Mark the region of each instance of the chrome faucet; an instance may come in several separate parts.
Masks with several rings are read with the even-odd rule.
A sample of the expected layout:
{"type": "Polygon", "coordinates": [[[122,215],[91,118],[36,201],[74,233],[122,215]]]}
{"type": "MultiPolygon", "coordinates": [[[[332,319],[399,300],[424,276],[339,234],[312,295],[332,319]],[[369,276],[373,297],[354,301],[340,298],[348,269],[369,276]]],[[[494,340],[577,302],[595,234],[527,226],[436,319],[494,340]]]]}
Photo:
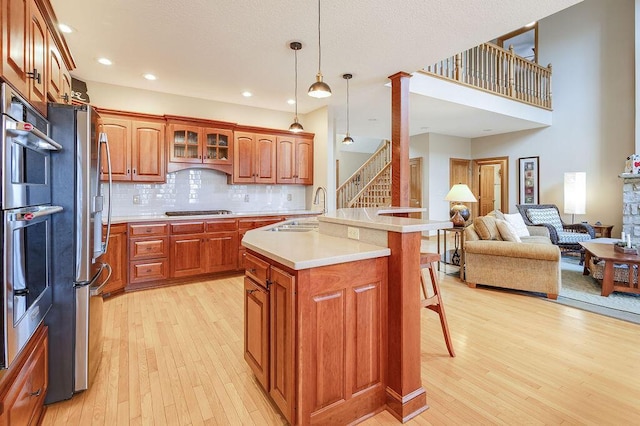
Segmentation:
{"type": "Polygon", "coordinates": [[[321,186],[320,186],[316,189],[313,202],[314,206],[319,204],[319,194],[321,189],[322,191],[324,196],[323,197],[323,209],[322,214],[326,214],[327,212],[326,203],[327,193],[325,188],[321,186]]]}

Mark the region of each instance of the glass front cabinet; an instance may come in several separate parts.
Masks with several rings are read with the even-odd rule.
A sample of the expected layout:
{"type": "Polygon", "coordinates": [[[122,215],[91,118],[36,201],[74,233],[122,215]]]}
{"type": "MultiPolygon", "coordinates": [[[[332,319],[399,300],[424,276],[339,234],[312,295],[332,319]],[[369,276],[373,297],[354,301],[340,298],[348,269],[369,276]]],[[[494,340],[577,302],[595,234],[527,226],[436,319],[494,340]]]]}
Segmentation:
{"type": "Polygon", "coordinates": [[[220,128],[193,126],[177,123],[170,123],[167,131],[170,171],[184,168],[188,165],[202,164],[225,171],[232,166],[232,156],[233,130],[220,128]]]}

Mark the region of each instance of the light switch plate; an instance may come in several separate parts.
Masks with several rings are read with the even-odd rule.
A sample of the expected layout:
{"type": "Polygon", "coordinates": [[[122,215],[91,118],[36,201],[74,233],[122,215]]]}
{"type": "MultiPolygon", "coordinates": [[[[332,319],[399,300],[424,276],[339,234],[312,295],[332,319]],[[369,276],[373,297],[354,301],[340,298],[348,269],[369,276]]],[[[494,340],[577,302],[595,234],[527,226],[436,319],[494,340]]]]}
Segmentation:
{"type": "Polygon", "coordinates": [[[347,227],[347,236],[350,240],[351,239],[359,240],[359,228],[353,227],[347,227]]]}

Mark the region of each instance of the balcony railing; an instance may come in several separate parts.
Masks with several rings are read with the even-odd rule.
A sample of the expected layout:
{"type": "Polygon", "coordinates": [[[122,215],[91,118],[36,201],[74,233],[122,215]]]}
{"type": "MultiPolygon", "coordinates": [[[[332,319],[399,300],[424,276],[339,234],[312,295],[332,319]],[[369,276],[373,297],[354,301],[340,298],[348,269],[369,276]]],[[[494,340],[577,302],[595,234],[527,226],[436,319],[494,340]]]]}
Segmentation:
{"type": "Polygon", "coordinates": [[[486,43],[445,59],[422,70],[426,74],[454,81],[542,108],[552,109],[552,95],[551,86],[552,66],[544,67],[514,54],[512,45],[508,51],[491,43],[486,43]]]}

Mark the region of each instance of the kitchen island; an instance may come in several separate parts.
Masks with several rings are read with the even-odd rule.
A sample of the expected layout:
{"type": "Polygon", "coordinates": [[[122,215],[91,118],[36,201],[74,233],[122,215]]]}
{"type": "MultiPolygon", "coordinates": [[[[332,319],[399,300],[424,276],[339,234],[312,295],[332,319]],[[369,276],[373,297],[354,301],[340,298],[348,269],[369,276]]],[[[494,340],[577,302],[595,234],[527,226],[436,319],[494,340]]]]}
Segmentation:
{"type": "Polygon", "coordinates": [[[247,250],[245,262],[245,359],[262,385],[291,424],[345,424],[361,421],[386,408],[398,419],[404,422],[428,408],[420,373],[420,332],[419,253],[422,232],[452,226],[450,221],[427,221],[398,217],[422,209],[402,208],[342,209],[317,218],[317,229],[308,230],[276,224],[247,232],[242,241],[247,250]]]}

